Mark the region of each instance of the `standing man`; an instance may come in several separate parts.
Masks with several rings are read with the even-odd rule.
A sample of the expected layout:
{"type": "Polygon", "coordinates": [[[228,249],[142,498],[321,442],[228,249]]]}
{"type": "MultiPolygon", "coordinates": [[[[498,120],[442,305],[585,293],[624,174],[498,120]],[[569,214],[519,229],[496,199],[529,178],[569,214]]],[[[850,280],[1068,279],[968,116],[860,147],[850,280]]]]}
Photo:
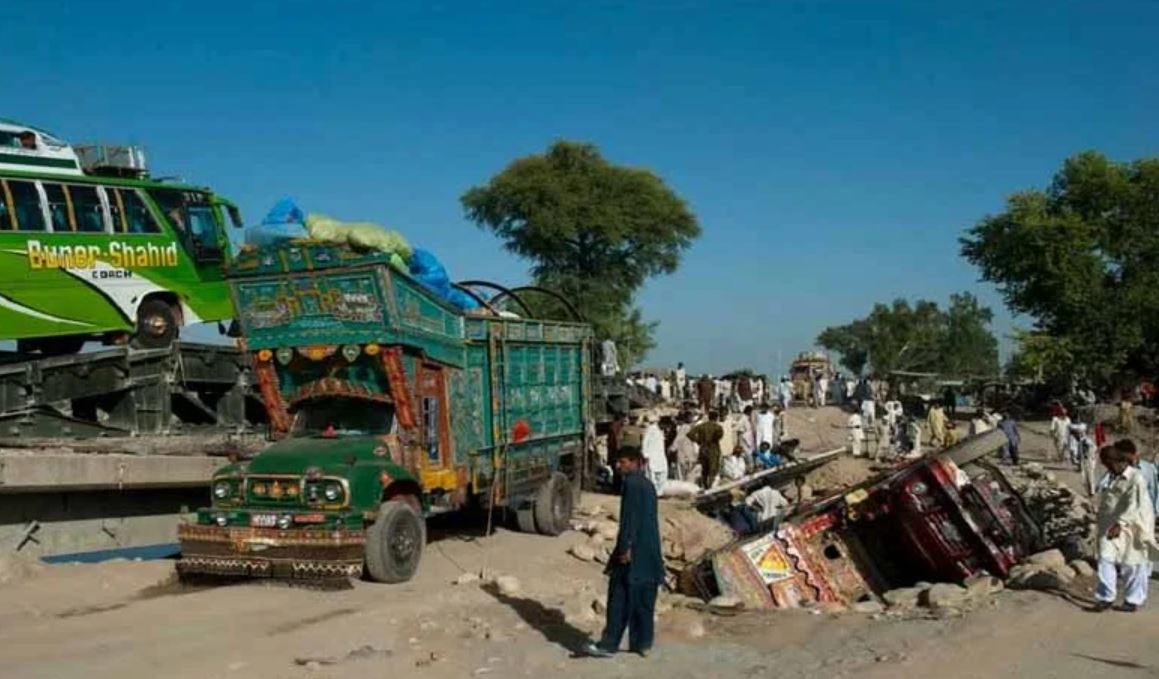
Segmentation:
{"type": "Polygon", "coordinates": [[[940,402],[932,402],[927,415],[927,423],[930,430],[930,444],[944,447],[948,445],[947,424],[946,417],[940,402]]]}
{"type": "Polygon", "coordinates": [[[714,380],[707,374],[701,377],[697,384],[697,393],[700,409],[705,412],[711,409],[715,394],[716,389],[714,380]]]}
{"type": "Polygon", "coordinates": [[[829,390],[829,380],[825,373],[821,373],[818,377],[816,382],[817,392],[815,397],[816,407],[822,407],[826,405],[826,401],[829,390]]]}
{"type": "Polygon", "coordinates": [[[681,402],[687,398],[687,393],[686,389],[687,383],[687,375],[683,363],[679,362],[675,372],[676,401],[681,402]]]}
{"type": "Polygon", "coordinates": [[[624,632],[628,630],[630,651],[646,657],[654,642],[654,622],[657,591],[665,576],[662,558],[658,521],[657,498],[655,489],[642,472],[643,458],[638,449],[625,449],[617,459],[617,467],[623,478],[619,530],[616,542],[605,571],[609,578],[606,612],[606,625],[600,640],[587,646],[585,650],[591,656],[603,658],[611,657],[618,651],[624,632]]]}
{"type": "Polygon", "coordinates": [[[699,446],[699,460],[701,468],[700,487],[705,490],[711,488],[720,469],[722,453],[720,445],[724,434],[723,429],[718,422],[719,416],[718,412],[714,410],[709,412],[709,420],[696,425],[688,434],[688,438],[699,446]]]}
{"type": "Polygon", "coordinates": [[[775,447],[777,444],[775,428],[775,417],[769,410],[768,405],[763,405],[760,409],[760,413],[756,416],[755,439],[756,447],[759,448],[761,444],[766,442],[775,447]]]}
{"type": "Polygon", "coordinates": [[[1098,585],[1095,592],[1097,603],[1093,610],[1101,612],[1112,606],[1116,599],[1119,575],[1127,582],[1124,603],[1120,610],[1133,613],[1146,601],[1150,569],[1151,551],[1155,544],[1155,520],[1154,505],[1148,496],[1145,482],[1140,472],[1132,465],[1134,444],[1127,440],[1123,440],[1099,452],[1110,473],[1099,493],[1097,519],[1098,553],[1098,585]]]}
{"type": "Polygon", "coordinates": [[[646,417],[646,426],[643,433],[642,442],[642,453],[646,462],[647,470],[647,476],[655,488],[663,488],[668,478],[669,468],[665,448],[664,435],[659,425],[659,418],[654,414],[649,413],[646,417]]]}
{"type": "Polygon", "coordinates": [[[753,407],[749,405],[744,410],[740,418],[736,424],[736,431],[738,443],[741,449],[746,465],[747,469],[752,470],[754,465],[754,455],[758,446],[756,439],[753,411],[753,407]]]}
{"type": "Polygon", "coordinates": [[[793,396],[793,386],[787,376],[783,376],[779,384],[779,397],[782,409],[788,409],[793,396]]]}
{"type": "Polygon", "coordinates": [[[1006,436],[1007,440],[1007,444],[1003,447],[1002,459],[1010,464],[1017,466],[1019,463],[1019,455],[1020,435],[1016,424],[1009,409],[1003,415],[997,426],[1006,436]]]}

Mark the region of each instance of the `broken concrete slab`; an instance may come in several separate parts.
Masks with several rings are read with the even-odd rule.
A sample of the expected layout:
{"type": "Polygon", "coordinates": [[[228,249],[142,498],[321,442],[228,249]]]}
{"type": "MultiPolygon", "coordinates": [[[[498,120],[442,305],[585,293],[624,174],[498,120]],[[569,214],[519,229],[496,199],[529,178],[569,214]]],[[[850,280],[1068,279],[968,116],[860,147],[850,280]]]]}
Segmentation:
{"type": "Polygon", "coordinates": [[[969,593],[970,597],[976,599],[986,597],[1002,591],[1005,587],[1001,579],[995,577],[987,573],[981,573],[966,579],[963,583],[963,585],[969,593]]]}
{"type": "Polygon", "coordinates": [[[1070,562],[1069,566],[1077,577],[1095,577],[1095,569],[1086,561],[1081,559],[1077,559],[1070,562]]]}
{"type": "Polygon", "coordinates": [[[590,545],[581,543],[581,544],[574,545],[569,549],[569,553],[576,558],[585,562],[591,562],[595,560],[597,552],[590,545]]]}

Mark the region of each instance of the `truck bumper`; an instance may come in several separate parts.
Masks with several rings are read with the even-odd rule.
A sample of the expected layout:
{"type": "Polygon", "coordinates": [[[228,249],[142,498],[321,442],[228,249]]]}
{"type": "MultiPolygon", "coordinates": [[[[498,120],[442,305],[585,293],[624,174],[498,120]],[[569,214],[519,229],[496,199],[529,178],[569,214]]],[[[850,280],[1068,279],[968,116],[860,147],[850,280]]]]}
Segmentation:
{"type": "Polygon", "coordinates": [[[238,526],[215,526],[188,524],[178,526],[178,537],[181,547],[181,556],[175,565],[180,576],[197,574],[221,576],[264,577],[295,579],[323,579],[362,576],[366,533],[360,530],[322,530],[261,528],[238,526]]]}

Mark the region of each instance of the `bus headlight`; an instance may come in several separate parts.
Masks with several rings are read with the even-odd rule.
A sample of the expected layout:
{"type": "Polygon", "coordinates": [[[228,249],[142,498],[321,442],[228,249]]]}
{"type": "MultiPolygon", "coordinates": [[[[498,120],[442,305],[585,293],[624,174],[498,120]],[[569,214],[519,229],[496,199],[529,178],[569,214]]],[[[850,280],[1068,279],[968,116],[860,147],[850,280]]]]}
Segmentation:
{"type": "Polygon", "coordinates": [[[332,502],[338,501],[342,494],[341,487],[335,483],[328,483],[324,488],[324,496],[327,501],[332,502]]]}

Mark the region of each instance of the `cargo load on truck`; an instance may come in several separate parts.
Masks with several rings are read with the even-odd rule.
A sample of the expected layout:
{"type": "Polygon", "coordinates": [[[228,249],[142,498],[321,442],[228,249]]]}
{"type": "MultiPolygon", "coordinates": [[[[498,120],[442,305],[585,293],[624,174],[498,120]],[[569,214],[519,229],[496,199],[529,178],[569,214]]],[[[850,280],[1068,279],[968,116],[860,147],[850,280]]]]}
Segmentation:
{"type": "Polygon", "coordinates": [[[464,310],[392,262],[398,252],[312,239],[293,238],[241,251],[227,272],[240,326],[276,442],[250,460],[227,465],[214,474],[211,505],[197,511],[197,522],[179,528],[182,551],[178,573],[303,578],[341,578],[365,575],[382,582],[406,581],[416,572],[425,540],[425,517],[471,507],[513,513],[521,530],[551,535],[565,531],[584,472],[585,451],[591,434],[590,327],[580,322],[539,320],[496,311],[483,296],[464,286],[454,288],[475,301],[478,309],[464,310]]]}

